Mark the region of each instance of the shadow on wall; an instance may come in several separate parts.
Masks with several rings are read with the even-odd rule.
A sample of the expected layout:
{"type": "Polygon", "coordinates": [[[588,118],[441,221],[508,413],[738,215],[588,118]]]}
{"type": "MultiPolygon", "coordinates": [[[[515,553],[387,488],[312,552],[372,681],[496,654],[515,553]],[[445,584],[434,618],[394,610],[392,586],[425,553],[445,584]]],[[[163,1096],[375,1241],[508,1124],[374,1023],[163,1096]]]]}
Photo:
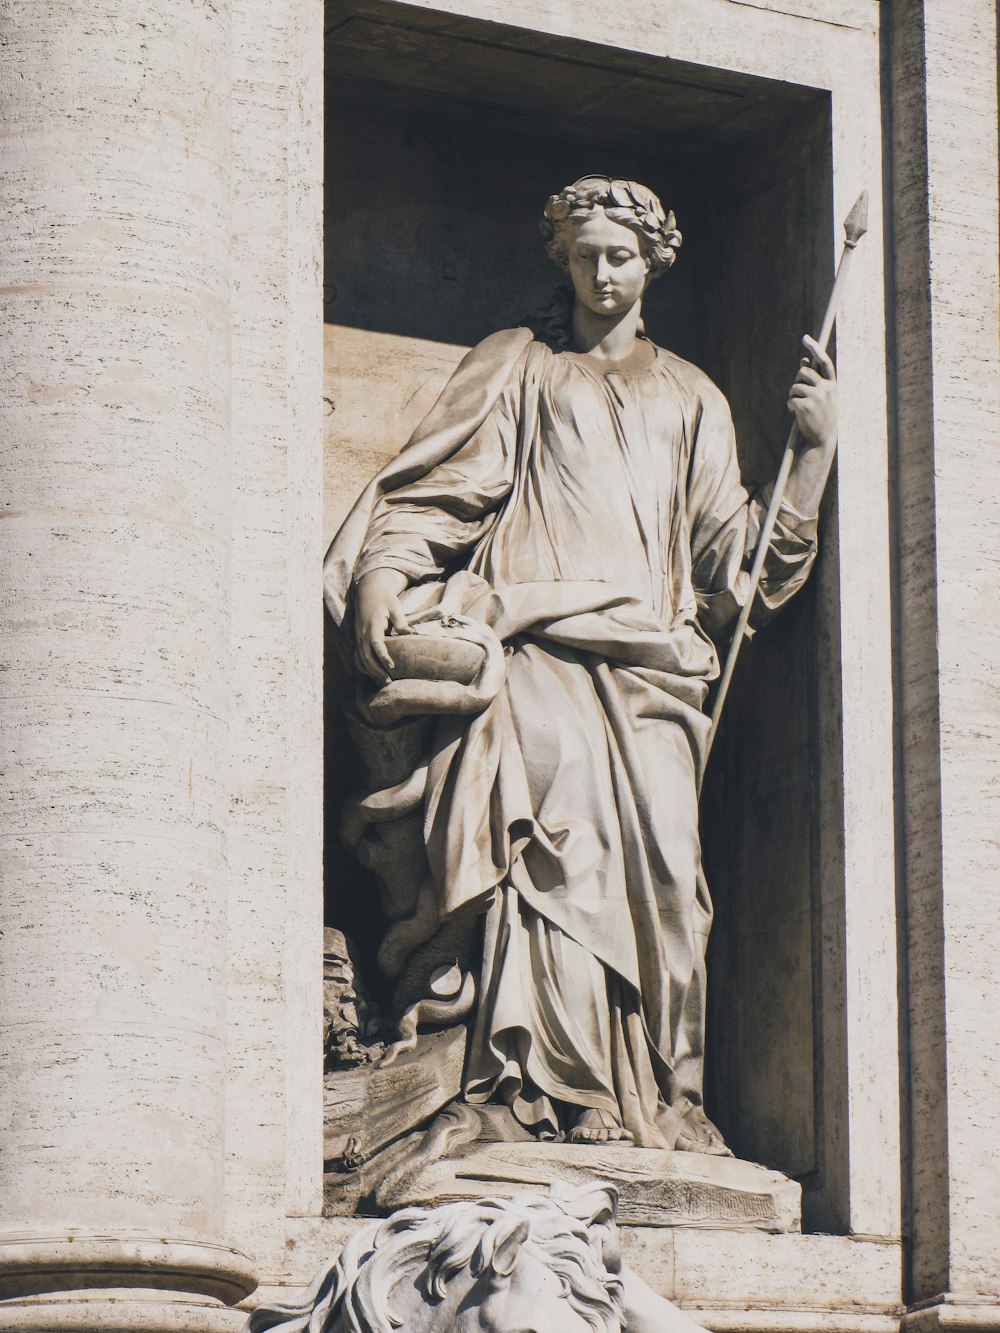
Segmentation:
{"type": "MultiPolygon", "coordinates": [[[[537,226],[546,197],[585,173],[608,170],[653,183],[686,230],[685,260],[697,253],[702,228],[695,219],[690,186],[648,152],[597,147],[586,141],[537,139],[516,131],[479,127],[473,117],[409,104],[412,98],[397,93],[392,106],[366,86],[339,81],[327,105],[331,131],[327,179],[325,318],[330,323],[468,347],[547,302],[562,276],[546,256],[537,226]]],[[[685,262],[652,290],[648,304],[649,333],[690,358],[697,350],[694,262],[685,262]]]]}

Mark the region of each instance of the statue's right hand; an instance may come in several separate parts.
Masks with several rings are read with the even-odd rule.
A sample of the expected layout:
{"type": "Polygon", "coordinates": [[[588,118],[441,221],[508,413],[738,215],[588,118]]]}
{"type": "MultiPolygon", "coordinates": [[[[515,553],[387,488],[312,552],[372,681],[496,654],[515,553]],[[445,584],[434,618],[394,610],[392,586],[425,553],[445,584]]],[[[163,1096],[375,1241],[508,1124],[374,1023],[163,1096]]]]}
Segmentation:
{"type": "Polygon", "coordinates": [[[396,633],[408,633],[410,628],[399,602],[399,595],[408,584],[405,575],[390,569],[376,569],[364,576],[357,584],[355,598],[355,663],[359,671],[382,683],[394,664],[385,641],[390,626],[396,633]]]}

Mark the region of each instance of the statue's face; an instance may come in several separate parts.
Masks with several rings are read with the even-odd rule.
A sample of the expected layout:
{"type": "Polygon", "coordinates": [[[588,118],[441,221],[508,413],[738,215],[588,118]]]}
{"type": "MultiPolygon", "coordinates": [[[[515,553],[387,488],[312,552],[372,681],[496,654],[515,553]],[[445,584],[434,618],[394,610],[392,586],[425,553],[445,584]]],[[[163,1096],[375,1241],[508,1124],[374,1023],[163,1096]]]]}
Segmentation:
{"type": "Polygon", "coordinates": [[[649,265],[641,252],[638,236],[633,230],[611,219],[598,208],[591,216],[580,222],[571,222],[572,233],[568,246],[569,270],[577,298],[587,309],[599,315],[616,316],[627,312],[641,300],[648,279],[649,265]]]}

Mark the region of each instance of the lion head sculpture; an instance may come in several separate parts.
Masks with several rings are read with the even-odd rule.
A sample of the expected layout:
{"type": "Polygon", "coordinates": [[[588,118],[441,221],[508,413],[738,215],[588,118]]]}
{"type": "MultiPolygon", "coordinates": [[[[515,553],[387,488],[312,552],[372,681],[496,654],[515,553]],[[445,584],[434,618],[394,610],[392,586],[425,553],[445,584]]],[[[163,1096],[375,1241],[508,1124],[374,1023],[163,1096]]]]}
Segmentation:
{"type": "MultiPolygon", "coordinates": [[[[596,1184],[574,1189],[554,1184],[547,1195],[525,1193],[511,1200],[489,1198],[426,1209],[411,1206],[365,1228],[321,1271],[299,1303],[261,1308],[251,1315],[244,1333],[391,1333],[399,1329],[424,1333],[619,1333],[628,1326],[616,1221],[617,1193],[611,1186],[596,1184]]],[[[688,1320],[665,1301],[662,1306],[689,1327],[688,1320]]]]}

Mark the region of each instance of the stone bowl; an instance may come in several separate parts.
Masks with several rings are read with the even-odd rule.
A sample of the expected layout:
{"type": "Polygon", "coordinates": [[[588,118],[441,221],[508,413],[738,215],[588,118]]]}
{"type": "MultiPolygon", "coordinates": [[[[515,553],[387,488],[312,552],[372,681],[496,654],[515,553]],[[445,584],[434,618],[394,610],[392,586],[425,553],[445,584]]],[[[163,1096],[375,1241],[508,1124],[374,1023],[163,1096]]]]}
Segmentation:
{"type": "Polygon", "coordinates": [[[479,645],[460,638],[412,634],[392,635],[385,642],[394,667],[388,672],[390,680],[413,679],[454,682],[464,685],[471,685],[478,675],[485,661],[485,649],[479,645]]]}

